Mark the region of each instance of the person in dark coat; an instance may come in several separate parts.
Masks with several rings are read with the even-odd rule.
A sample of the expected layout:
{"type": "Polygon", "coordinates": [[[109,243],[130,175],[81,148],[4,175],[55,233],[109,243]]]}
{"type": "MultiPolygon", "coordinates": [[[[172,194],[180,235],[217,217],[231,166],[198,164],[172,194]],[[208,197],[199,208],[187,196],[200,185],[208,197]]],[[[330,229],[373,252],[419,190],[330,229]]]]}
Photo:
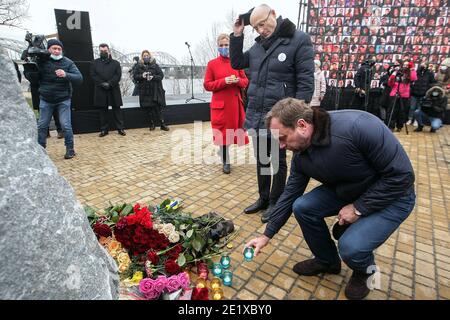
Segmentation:
{"type": "Polygon", "coordinates": [[[120,135],[125,136],[123,115],[120,107],[123,105],[121,93],[119,84],[122,76],[122,71],[120,63],[112,58],[107,44],[101,44],[99,47],[100,53],[100,57],[93,62],[91,68],[91,76],[94,81],[95,86],[94,99],[94,105],[100,109],[100,137],[103,137],[107,135],[109,130],[108,115],[108,106],[112,107],[115,125],[120,135]]]}
{"type": "Polygon", "coordinates": [[[417,71],[417,79],[411,86],[411,101],[409,113],[409,118],[411,126],[414,122],[414,112],[418,109],[420,109],[422,99],[424,99],[427,92],[433,85],[436,81],[434,77],[434,73],[428,69],[428,62],[422,62],[419,67],[417,71]]]}
{"type": "Polygon", "coordinates": [[[314,276],[324,273],[341,274],[341,258],[353,272],[345,289],[345,296],[349,299],[362,299],[370,293],[370,276],[377,270],[373,251],[387,241],[390,237],[408,217],[415,207],[414,171],[408,155],[396,137],[382,121],[372,114],[358,110],[343,110],[327,112],[322,109],[309,107],[297,99],[289,98],[277,103],[266,117],[267,125],[280,142],[280,146],[294,152],[291,164],[291,173],[284,192],[275,207],[263,235],[250,241],[244,247],[254,247],[256,256],[280,230],[293,213],[299,224],[306,242],[315,258],[299,262],[293,266],[293,271],[302,276],[314,276]],[[337,248],[331,237],[325,218],[337,216],[340,226],[346,226],[344,233],[340,236],[337,248]],[[305,194],[305,191],[311,178],[322,184],[305,194]]]}
{"type": "Polygon", "coordinates": [[[413,131],[417,132],[421,132],[425,124],[430,124],[431,126],[430,132],[433,133],[437,131],[442,125],[445,111],[447,107],[448,99],[446,93],[444,89],[437,85],[428,90],[425,97],[422,102],[421,108],[415,111],[415,117],[418,122],[418,127],[413,131]]]}
{"type": "Polygon", "coordinates": [[[46,148],[48,130],[52,115],[57,109],[65,141],[66,151],[64,159],[71,159],[76,156],[74,148],[74,139],[71,120],[71,101],[73,90],[73,85],[80,85],[83,81],[83,77],[73,61],[63,55],[63,44],[57,39],[52,39],[47,42],[47,47],[50,54],[49,58],[44,58],[37,60],[38,72],[24,73],[25,77],[29,80],[32,86],[39,88],[39,110],[38,133],[38,143],[44,148],[46,148]]]}
{"type": "Polygon", "coordinates": [[[149,113],[150,118],[149,127],[151,131],[155,129],[156,125],[160,125],[161,130],[165,131],[169,131],[169,127],[165,124],[162,113],[162,108],[166,106],[165,97],[165,92],[162,85],[162,79],[164,78],[164,74],[159,66],[148,50],[143,50],[139,64],[135,67],[134,76],[134,80],[138,83],[140,107],[145,108],[149,113]]]}
{"type": "Polygon", "coordinates": [[[264,118],[276,102],[286,97],[294,97],[309,103],[312,98],[314,90],[314,52],[310,37],[305,33],[297,29],[294,23],[281,17],[277,17],[275,11],[266,5],[260,5],[252,10],[250,17],[250,24],[260,36],[255,39],[256,43],[247,51],[243,53],[243,41],[244,19],[238,19],[234,25],[233,32],[230,37],[230,51],[231,65],[233,69],[240,70],[248,68],[250,81],[247,93],[248,99],[248,104],[244,126],[252,136],[257,164],[257,174],[259,198],[256,202],[243,211],[247,214],[251,214],[267,209],[262,216],[262,221],[266,222],[273,207],[284,190],[287,175],[286,150],[280,150],[276,141],[273,140],[264,123],[264,118]]]}

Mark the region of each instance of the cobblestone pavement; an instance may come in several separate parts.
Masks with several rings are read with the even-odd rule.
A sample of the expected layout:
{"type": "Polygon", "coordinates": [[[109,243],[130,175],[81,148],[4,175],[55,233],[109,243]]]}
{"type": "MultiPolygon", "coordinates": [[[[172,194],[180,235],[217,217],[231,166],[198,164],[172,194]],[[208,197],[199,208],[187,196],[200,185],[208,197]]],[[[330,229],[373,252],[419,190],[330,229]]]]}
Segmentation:
{"type": "MultiPolygon", "coordinates": [[[[128,130],[125,138],[113,132],[101,139],[97,134],[75,135],[77,157],[72,160],[63,160],[64,150],[63,140],[56,140],[54,131],[48,143],[48,153],[62,174],[72,185],[80,202],[101,209],[107,207],[108,203],[133,202],[158,204],[168,197],[183,199],[185,211],[200,215],[213,210],[232,220],[239,231],[238,237],[233,241],[234,248],[230,250],[234,275],[233,287],[225,289],[225,299],[345,299],[344,290],[352,272],[343,264],[343,271],[338,275],[326,275],[315,277],[299,277],[292,270],[294,263],[312,257],[297,223],[292,216],[282,230],[253,262],[243,262],[241,251],[244,243],[264,230],[259,214],[246,216],[242,210],[257,199],[255,167],[250,146],[231,149],[239,153],[238,160],[247,164],[232,164],[232,175],[223,175],[220,164],[191,163],[192,155],[203,148],[218,159],[209,137],[202,140],[202,130],[194,130],[194,124],[173,126],[170,132],[156,131],[151,132],[147,129],[128,130]],[[177,157],[191,164],[176,163],[172,161],[174,145],[180,146],[180,131],[184,140],[185,153],[177,157]]],[[[450,299],[450,245],[448,208],[450,204],[450,126],[445,126],[437,134],[410,132],[408,136],[404,131],[396,134],[410,156],[416,175],[417,204],[411,215],[376,253],[376,260],[381,272],[379,288],[369,294],[368,299],[450,299]]],[[[203,123],[203,131],[209,133],[209,123],[203,123]]],[[[336,218],[328,218],[327,223],[332,226],[336,218]]],[[[319,184],[311,182],[307,191],[319,184]]]]}

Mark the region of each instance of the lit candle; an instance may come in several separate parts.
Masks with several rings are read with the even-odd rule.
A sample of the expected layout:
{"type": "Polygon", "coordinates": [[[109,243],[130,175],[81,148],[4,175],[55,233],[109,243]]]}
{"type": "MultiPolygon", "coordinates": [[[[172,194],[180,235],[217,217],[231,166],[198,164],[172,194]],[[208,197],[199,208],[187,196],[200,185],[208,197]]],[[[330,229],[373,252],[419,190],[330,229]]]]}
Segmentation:
{"type": "Polygon", "coordinates": [[[219,289],[214,290],[212,296],[213,294],[213,300],[222,300],[223,298],[223,290],[219,288],[219,289]]]}
{"type": "Polygon", "coordinates": [[[228,254],[224,254],[224,256],[222,256],[221,260],[221,264],[223,268],[224,269],[228,269],[230,267],[231,261],[230,256],[229,258],[228,254]]]}
{"type": "Polygon", "coordinates": [[[254,256],[254,248],[252,247],[247,247],[246,249],[245,247],[244,253],[244,257],[245,261],[252,261],[252,260],[254,256]]]}
{"type": "Polygon", "coordinates": [[[232,281],[233,275],[231,271],[225,271],[223,275],[223,284],[226,286],[232,286],[232,281]]]}
{"type": "Polygon", "coordinates": [[[221,289],[221,280],[219,278],[215,278],[211,281],[210,285],[211,289],[215,290],[220,289],[221,289]]]}
{"type": "Polygon", "coordinates": [[[220,263],[216,263],[213,265],[213,269],[212,269],[214,276],[220,277],[222,274],[222,265],[220,263]]]}
{"type": "Polygon", "coordinates": [[[207,284],[205,280],[201,278],[199,278],[196,283],[196,287],[199,289],[202,289],[207,287],[207,284]]]}

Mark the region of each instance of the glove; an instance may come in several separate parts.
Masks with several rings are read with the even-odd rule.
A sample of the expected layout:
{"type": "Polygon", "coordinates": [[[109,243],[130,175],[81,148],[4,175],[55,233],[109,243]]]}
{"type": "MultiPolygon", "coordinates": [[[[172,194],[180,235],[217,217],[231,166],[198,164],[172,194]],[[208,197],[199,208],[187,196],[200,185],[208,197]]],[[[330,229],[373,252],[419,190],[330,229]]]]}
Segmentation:
{"type": "Polygon", "coordinates": [[[103,82],[102,84],[101,82],[101,87],[106,90],[109,90],[111,86],[110,85],[108,82],[103,82]]]}
{"type": "Polygon", "coordinates": [[[415,62],[411,61],[409,63],[409,68],[412,69],[414,68],[414,63],[415,62]]]}

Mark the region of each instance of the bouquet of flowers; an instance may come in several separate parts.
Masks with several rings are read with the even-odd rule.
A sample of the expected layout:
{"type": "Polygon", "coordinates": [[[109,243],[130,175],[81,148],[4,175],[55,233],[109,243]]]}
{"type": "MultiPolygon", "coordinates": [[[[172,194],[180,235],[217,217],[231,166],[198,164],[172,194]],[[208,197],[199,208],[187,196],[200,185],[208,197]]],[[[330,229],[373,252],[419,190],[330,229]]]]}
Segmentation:
{"type": "Polygon", "coordinates": [[[236,234],[231,232],[223,241],[210,236],[219,223],[225,220],[216,214],[209,214],[194,219],[191,214],[181,212],[180,202],[168,199],[156,207],[125,204],[108,207],[103,214],[97,215],[95,208],[85,207],[91,226],[99,241],[116,261],[124,284],[128,286],[139,286],[139,292],[147,299],[157,299],[163,294],[189,289],[189,276],[184,271],[201,261],[210,262],[211,258],[220,255],[227,244],[236,234]]]}

